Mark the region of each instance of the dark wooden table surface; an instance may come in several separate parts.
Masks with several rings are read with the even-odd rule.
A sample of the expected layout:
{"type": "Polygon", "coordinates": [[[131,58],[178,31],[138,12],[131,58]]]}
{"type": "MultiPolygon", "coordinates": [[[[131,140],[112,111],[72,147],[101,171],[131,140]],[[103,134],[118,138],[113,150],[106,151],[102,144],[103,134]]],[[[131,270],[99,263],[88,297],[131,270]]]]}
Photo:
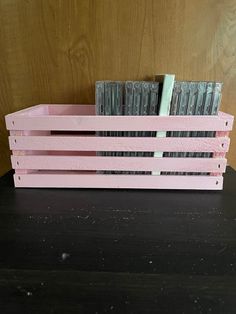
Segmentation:
{"type": "Polygon", "coordinates": [[[172,191],[103,190],[55,189],[14,189],[10,172],[0,179],[0,313],[41,313],[206,313],[236,313],[236,172],[229,168],[225,178],[225,190],[220,192],[200,191],[172,191]]]}

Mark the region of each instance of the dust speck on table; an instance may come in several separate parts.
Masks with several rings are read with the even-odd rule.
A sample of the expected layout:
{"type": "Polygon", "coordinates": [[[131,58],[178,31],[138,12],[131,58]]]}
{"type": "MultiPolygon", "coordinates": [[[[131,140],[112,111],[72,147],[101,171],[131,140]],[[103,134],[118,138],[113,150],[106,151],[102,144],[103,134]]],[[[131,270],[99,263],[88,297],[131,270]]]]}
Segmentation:
{"type": "Polygon", "coordinates": [[[62,252],[61,259],[64,261],[70,257],[70,254],[64,252],[63,254],[62,252]]]}

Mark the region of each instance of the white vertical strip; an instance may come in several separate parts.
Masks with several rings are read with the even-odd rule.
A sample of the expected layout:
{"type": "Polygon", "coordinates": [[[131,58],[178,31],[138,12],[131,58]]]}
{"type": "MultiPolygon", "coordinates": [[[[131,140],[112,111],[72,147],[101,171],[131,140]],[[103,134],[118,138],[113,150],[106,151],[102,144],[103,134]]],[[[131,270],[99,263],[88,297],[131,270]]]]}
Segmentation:
{"type": "MultiPolygon", "coordinates": [[[[156,81],[163,82],[163,86],[162,91],[159,113],[160,116],[168,116],[169,114],[171,101],[174,83],[175,77],[175,75],[171,74],[167,74],[163,75],[157,75],[155,78],[156,81]]],[[[156,133],[156,137],[166,137],[166,132],[164,131],[160,131],[156,133]]],[[[163,157],[163,152],[154,152],[154,157],[163,157]]],[[[154,171],[153,170],[152,175],[160,175],[160,172],[156,172],[154,171]]]]}

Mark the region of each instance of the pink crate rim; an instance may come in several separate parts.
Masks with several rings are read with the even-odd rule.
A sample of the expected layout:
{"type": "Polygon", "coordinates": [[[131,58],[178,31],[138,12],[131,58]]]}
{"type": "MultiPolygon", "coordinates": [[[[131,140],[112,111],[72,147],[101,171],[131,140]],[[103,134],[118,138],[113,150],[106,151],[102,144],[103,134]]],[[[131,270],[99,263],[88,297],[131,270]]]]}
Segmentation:
{"type": "Polygon", "coordinates": [[[6,116],[6,124],[8,130],[45,130],[84,131],[169,131],[228,131],[232,130],[234,116],[220,112],[218,116],[95,116],[95,105],[39,105],[6,116]],[[73,109],[78,114],[74,115],[69,115],[68,113],[73,112],[73,109]],[[58,114],[61,109],[61,115],[58,114]],[[57,112],[57,115],[52,114],[57,112]]]}

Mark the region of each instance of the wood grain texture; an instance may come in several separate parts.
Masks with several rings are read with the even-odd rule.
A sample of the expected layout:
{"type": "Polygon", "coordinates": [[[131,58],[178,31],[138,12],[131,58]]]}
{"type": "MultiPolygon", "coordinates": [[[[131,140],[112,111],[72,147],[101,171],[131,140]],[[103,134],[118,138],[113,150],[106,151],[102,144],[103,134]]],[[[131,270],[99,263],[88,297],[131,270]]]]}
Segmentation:
{"type": "MultiPolygon", "coordinates": [[[[150,79],[157,73],[175,73],[177,79],[196,80],[215,80],[224,82],[223,97],[221,110],[236,115],[236,109],[236,58],[235,54],[236,40],[236,2],[232,0],[161,0],[157,1],[145,0],[59,0],[39,1],[5,0],[0,2],[0,69],[1,73],[0,86],[0,175],[10,168],[9,148],[7,141],[7,133],[5,129],[4,115],[37,103],[94,103],[94,84],[96,80],[127,80],[150,79]]],[[[236,131],[231,133],[232,145],[228,157],[231,165],[236,167],[236,131]]]]}

